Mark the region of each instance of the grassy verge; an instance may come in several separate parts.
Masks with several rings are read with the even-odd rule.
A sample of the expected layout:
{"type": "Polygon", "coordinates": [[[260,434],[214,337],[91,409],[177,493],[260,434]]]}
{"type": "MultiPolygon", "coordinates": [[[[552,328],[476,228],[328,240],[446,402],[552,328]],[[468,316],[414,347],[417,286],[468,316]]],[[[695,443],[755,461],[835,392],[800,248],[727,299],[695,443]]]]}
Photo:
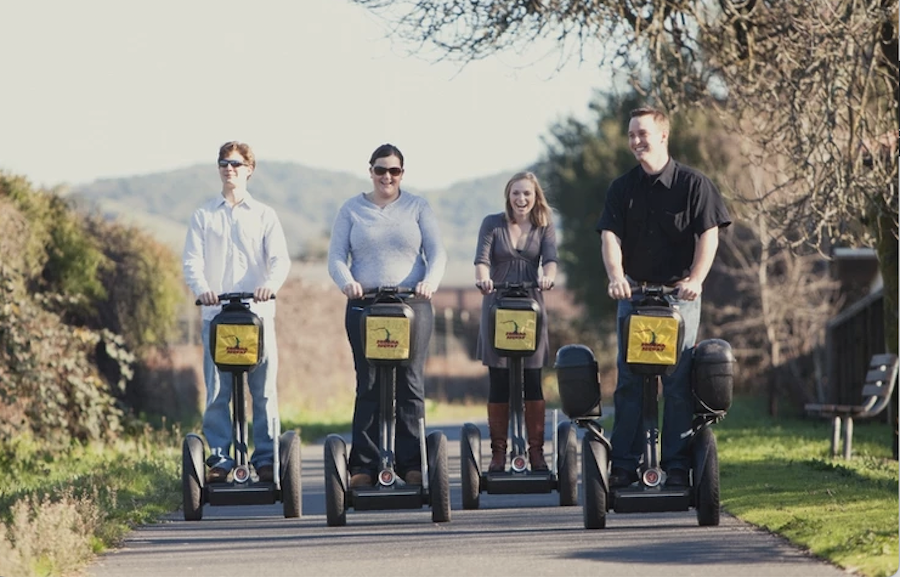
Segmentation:
{"type": "Polygon", "coordinates": [[[748,522],[783,536],[816,555],[848,570],[870,577],[892,576],[898,569],[898,462],[891,459],[891,431],[887,424],[864,421],[855,423],[853,442],[854,456],[850,461],[830,458],[830,421],[823,420],[768,418],[762,400],[736,399],[733,409],[716,430],[719,452],[722,507],[730,513],[748,522]]]}
{"type": "MultiPolygon", "coordinates": [[[[751,399],[737,399],[727,418],[716,429],[719,448],[722,504],[730,514],[782,536],[820,557],[866,577],[882,577],[895,573],[898,561],[898,464],[890,458],[890,430],[886,424],[857,422],[854,437],[854,459],[847,461],[829,458],[830,427],[826,421],[783,418],[776,421],[766,416],[764,402],[751,399]]],[[[6,577],[51,576],[69,574],[88,563],[94,554],[114,546],[135,525],[151,522],[181,506],[180,447],[183,432],[177,430],[165,433],[147,431],[128,440],[102,446],[76,447],[51,453],[23,439],[0,450],[0,466],[9,473],[0,489],[0,574],[6,577]]],[[[337,407],[326,412],[285,411],[284,428],[299,428],[304,443],[313,443],[329,433],[350,430],[350,407],[337,407]]],[[[483,414],[483,407],[429,404],[426,415],[429,423],[469,420],[483,414]]]]}

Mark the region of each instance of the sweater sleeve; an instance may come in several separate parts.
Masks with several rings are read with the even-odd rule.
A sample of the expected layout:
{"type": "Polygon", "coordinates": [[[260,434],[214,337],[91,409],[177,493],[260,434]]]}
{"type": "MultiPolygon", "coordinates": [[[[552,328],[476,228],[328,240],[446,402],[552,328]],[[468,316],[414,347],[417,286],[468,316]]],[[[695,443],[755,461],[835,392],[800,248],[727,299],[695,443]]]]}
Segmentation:
{"type": "Polygon", "coordinates": [[[439,226],[435,215],[428,202],[423,199],[419,215],[419,226],[421,231],[424,253],[426,261],[426,274],[423,281],[429,283],[435,290],[440,284],[444,275],[448,258],[440,236],[439,226]]]}
{"type": "Polygon", "coordinates": [[[352,226],[349,209],[345,203],[338,212],[332,227],[328,255],[328,269],[331,277],[340,290],[354,279],[349,267],[350,245],[350,234],[352,226]]]}

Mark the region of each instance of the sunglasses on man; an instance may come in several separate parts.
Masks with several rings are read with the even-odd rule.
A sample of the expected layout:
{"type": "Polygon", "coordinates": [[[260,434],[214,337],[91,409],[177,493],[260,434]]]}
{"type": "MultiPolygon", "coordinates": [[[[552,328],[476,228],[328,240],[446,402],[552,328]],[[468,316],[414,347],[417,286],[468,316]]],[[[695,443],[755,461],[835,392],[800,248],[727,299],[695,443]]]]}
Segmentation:
{"type": "Polygon", "coordinates": [[[242,161],[226,159],[222,159],[218,161],[218,167],[224,168],[229,166],[236,169],[248,164],[242,161]]]}

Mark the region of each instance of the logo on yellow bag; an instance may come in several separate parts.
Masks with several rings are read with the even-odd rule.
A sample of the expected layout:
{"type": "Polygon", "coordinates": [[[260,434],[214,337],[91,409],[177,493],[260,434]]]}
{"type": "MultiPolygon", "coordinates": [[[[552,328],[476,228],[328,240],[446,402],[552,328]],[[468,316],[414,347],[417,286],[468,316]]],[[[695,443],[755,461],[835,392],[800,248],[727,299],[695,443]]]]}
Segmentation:
{"type": "Polygon", "coordinates": [[[231,365],[256,365],[259,361],[259,343],[260,329],[255,325],[236,325],[220,324],[216,326],[214,362],[218,364],[231,365]]]}
{"type": "Polygon", "coordinates": [[[365,356],[370,359],[387,360],[404,360],[409,357],[410,347],[410,326],[409,319],[404,317],[366,317],[366,345],[365,356]]]}
{"type": "Polygon", "coordinates": [[[679,322],[676,318],[634,315],[630,317],[627,347],[626,362],[631,363],[671,366],[677,364],[678,348],[679,322]]]}
{"type": "Polygon", "coordinates": [[[502,309],[497,309],[495,313],[495,348],[502,350],[531,351],[536,350],[536,337],[535,333],[537,316],[534,311],[529,311],[502,309]]]}

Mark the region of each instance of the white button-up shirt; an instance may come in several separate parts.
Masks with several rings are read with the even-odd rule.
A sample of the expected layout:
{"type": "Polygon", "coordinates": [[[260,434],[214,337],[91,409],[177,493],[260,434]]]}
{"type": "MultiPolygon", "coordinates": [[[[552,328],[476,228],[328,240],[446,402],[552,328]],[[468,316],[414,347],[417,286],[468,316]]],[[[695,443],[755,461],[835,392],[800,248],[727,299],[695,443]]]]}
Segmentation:
{"type": "MultiPolygon", "coordinates": [[[[183,272],[187,284],[195,296],[211,291],[220,294],[231,292],[253,292],[256,288],[265,287],[277,293],[287,278],[291,263],[283,230],[275,210],[265,204],[254,199],[248,192],[242,202],[231,208],[222,196],[209,201],[194,212],[187,235],[183,255],[183,272]]],[[[273,318],[275,313],[275,300],[259,303],[251,302],[251,309],[262,318],[273,318]]],[[[203,307],[203,320],[212,319],[220,310],[221,306],[203,307]]]]}

